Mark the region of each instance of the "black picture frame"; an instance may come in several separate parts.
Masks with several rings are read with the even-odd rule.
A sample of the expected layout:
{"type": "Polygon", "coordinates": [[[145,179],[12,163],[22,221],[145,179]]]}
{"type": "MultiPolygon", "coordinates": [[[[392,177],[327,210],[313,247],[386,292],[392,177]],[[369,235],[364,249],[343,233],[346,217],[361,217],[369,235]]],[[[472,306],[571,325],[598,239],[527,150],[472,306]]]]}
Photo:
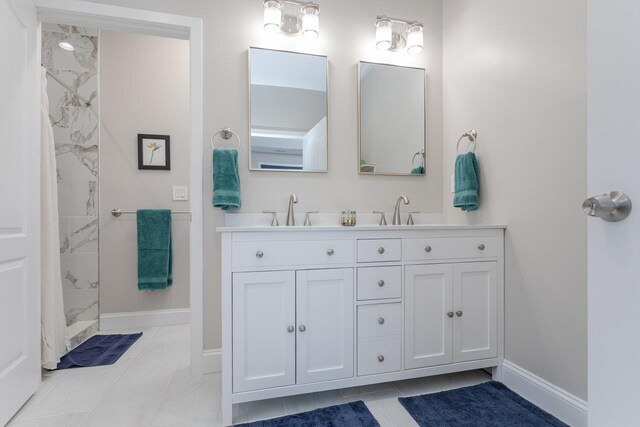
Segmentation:
{"type": "MultiPolygon", "coordinates": [[[[170,135],[141,134],[138,134],[138,170],[170,170],[170,135]],[[157,143],[158,140],[162,140],[164,145],[163,146],[164,160],[163,164],[156,165],[144,163],[145,146],[150,149],[149,144],[157,143]],[[147,143],[144,141],[150,141],[147,143]]],[[[153,163],[153,155],[156,153],[152,153],[151,160],[153,163]]]]}

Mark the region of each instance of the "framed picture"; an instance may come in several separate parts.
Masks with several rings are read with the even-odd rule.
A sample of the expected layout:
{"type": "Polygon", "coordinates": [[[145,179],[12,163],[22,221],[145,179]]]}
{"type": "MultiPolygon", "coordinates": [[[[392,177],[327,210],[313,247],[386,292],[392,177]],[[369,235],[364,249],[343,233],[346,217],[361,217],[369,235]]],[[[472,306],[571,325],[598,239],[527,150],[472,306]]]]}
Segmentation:
{"type": "Polygon", "coordinates": [[[164,135],[138,134],[138,169],[143,170],[170,170],[170,135],[164,135]]]}

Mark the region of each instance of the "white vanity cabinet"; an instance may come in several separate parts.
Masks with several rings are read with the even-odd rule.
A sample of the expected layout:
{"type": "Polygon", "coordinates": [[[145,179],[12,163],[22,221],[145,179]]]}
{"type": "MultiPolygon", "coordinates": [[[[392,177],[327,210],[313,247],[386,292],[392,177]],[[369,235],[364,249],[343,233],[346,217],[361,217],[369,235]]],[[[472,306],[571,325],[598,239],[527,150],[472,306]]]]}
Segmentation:
{"type": "Polygon", "coordinates": [[[482,368],[493,368],[494,378],[500,380],[504,346],[504,226],[454,226],[432,225],[428,226],[312,227],[222,227],[222,282],[223,386],[222,409],[223,425],[231,425],[233,404],[264,399],[482,368]]]}

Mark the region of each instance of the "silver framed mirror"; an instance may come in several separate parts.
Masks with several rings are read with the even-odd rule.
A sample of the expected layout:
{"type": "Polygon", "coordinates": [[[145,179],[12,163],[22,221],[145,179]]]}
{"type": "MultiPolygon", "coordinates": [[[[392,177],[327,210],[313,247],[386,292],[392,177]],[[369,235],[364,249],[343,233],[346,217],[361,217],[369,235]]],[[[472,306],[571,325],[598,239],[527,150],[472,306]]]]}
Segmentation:
{"type": "Polygon", "coordinates": [[[358,68],[358,173],[369,175],[390,175],[425,176],[427,160],[426,151],[427,146],[426,133],[426,69],[360,61],[358,68]]]}
{"type": "Polygon", "coordinates": [[[249,51],[249,66],[250,142],[249,169],[253,171],[328,172],[328,65],[326,56],[308,54],[251,47],[249,51]]]}

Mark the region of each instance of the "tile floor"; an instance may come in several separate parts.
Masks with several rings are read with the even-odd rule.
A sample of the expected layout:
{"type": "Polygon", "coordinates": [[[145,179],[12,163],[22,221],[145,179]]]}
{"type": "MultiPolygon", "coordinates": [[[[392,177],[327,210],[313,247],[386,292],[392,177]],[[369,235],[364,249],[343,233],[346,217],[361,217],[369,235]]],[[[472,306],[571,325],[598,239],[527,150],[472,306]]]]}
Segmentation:
{"type": "MultiPolygon", "coordinates": [[[[77,426],[188,427],[220,426],[221,374],[191,375],[189,369],[189,325],[141,329],[145,333],[114,365],[49,372],[45,373],[41,387],[8,425],[12,427],[73,427],[77,426]]],[[[331,391],[236,405],[234,423],[240,423],[282,416],[357,400],[363,400],[382,427],[412,427],[417,425],[399,403],[397,397],[428,393],[471,385],[490,380],[490,376],[482,370],[331,391]]],[[[140,332],[124,330],[116,333],[140,332]]]]}

